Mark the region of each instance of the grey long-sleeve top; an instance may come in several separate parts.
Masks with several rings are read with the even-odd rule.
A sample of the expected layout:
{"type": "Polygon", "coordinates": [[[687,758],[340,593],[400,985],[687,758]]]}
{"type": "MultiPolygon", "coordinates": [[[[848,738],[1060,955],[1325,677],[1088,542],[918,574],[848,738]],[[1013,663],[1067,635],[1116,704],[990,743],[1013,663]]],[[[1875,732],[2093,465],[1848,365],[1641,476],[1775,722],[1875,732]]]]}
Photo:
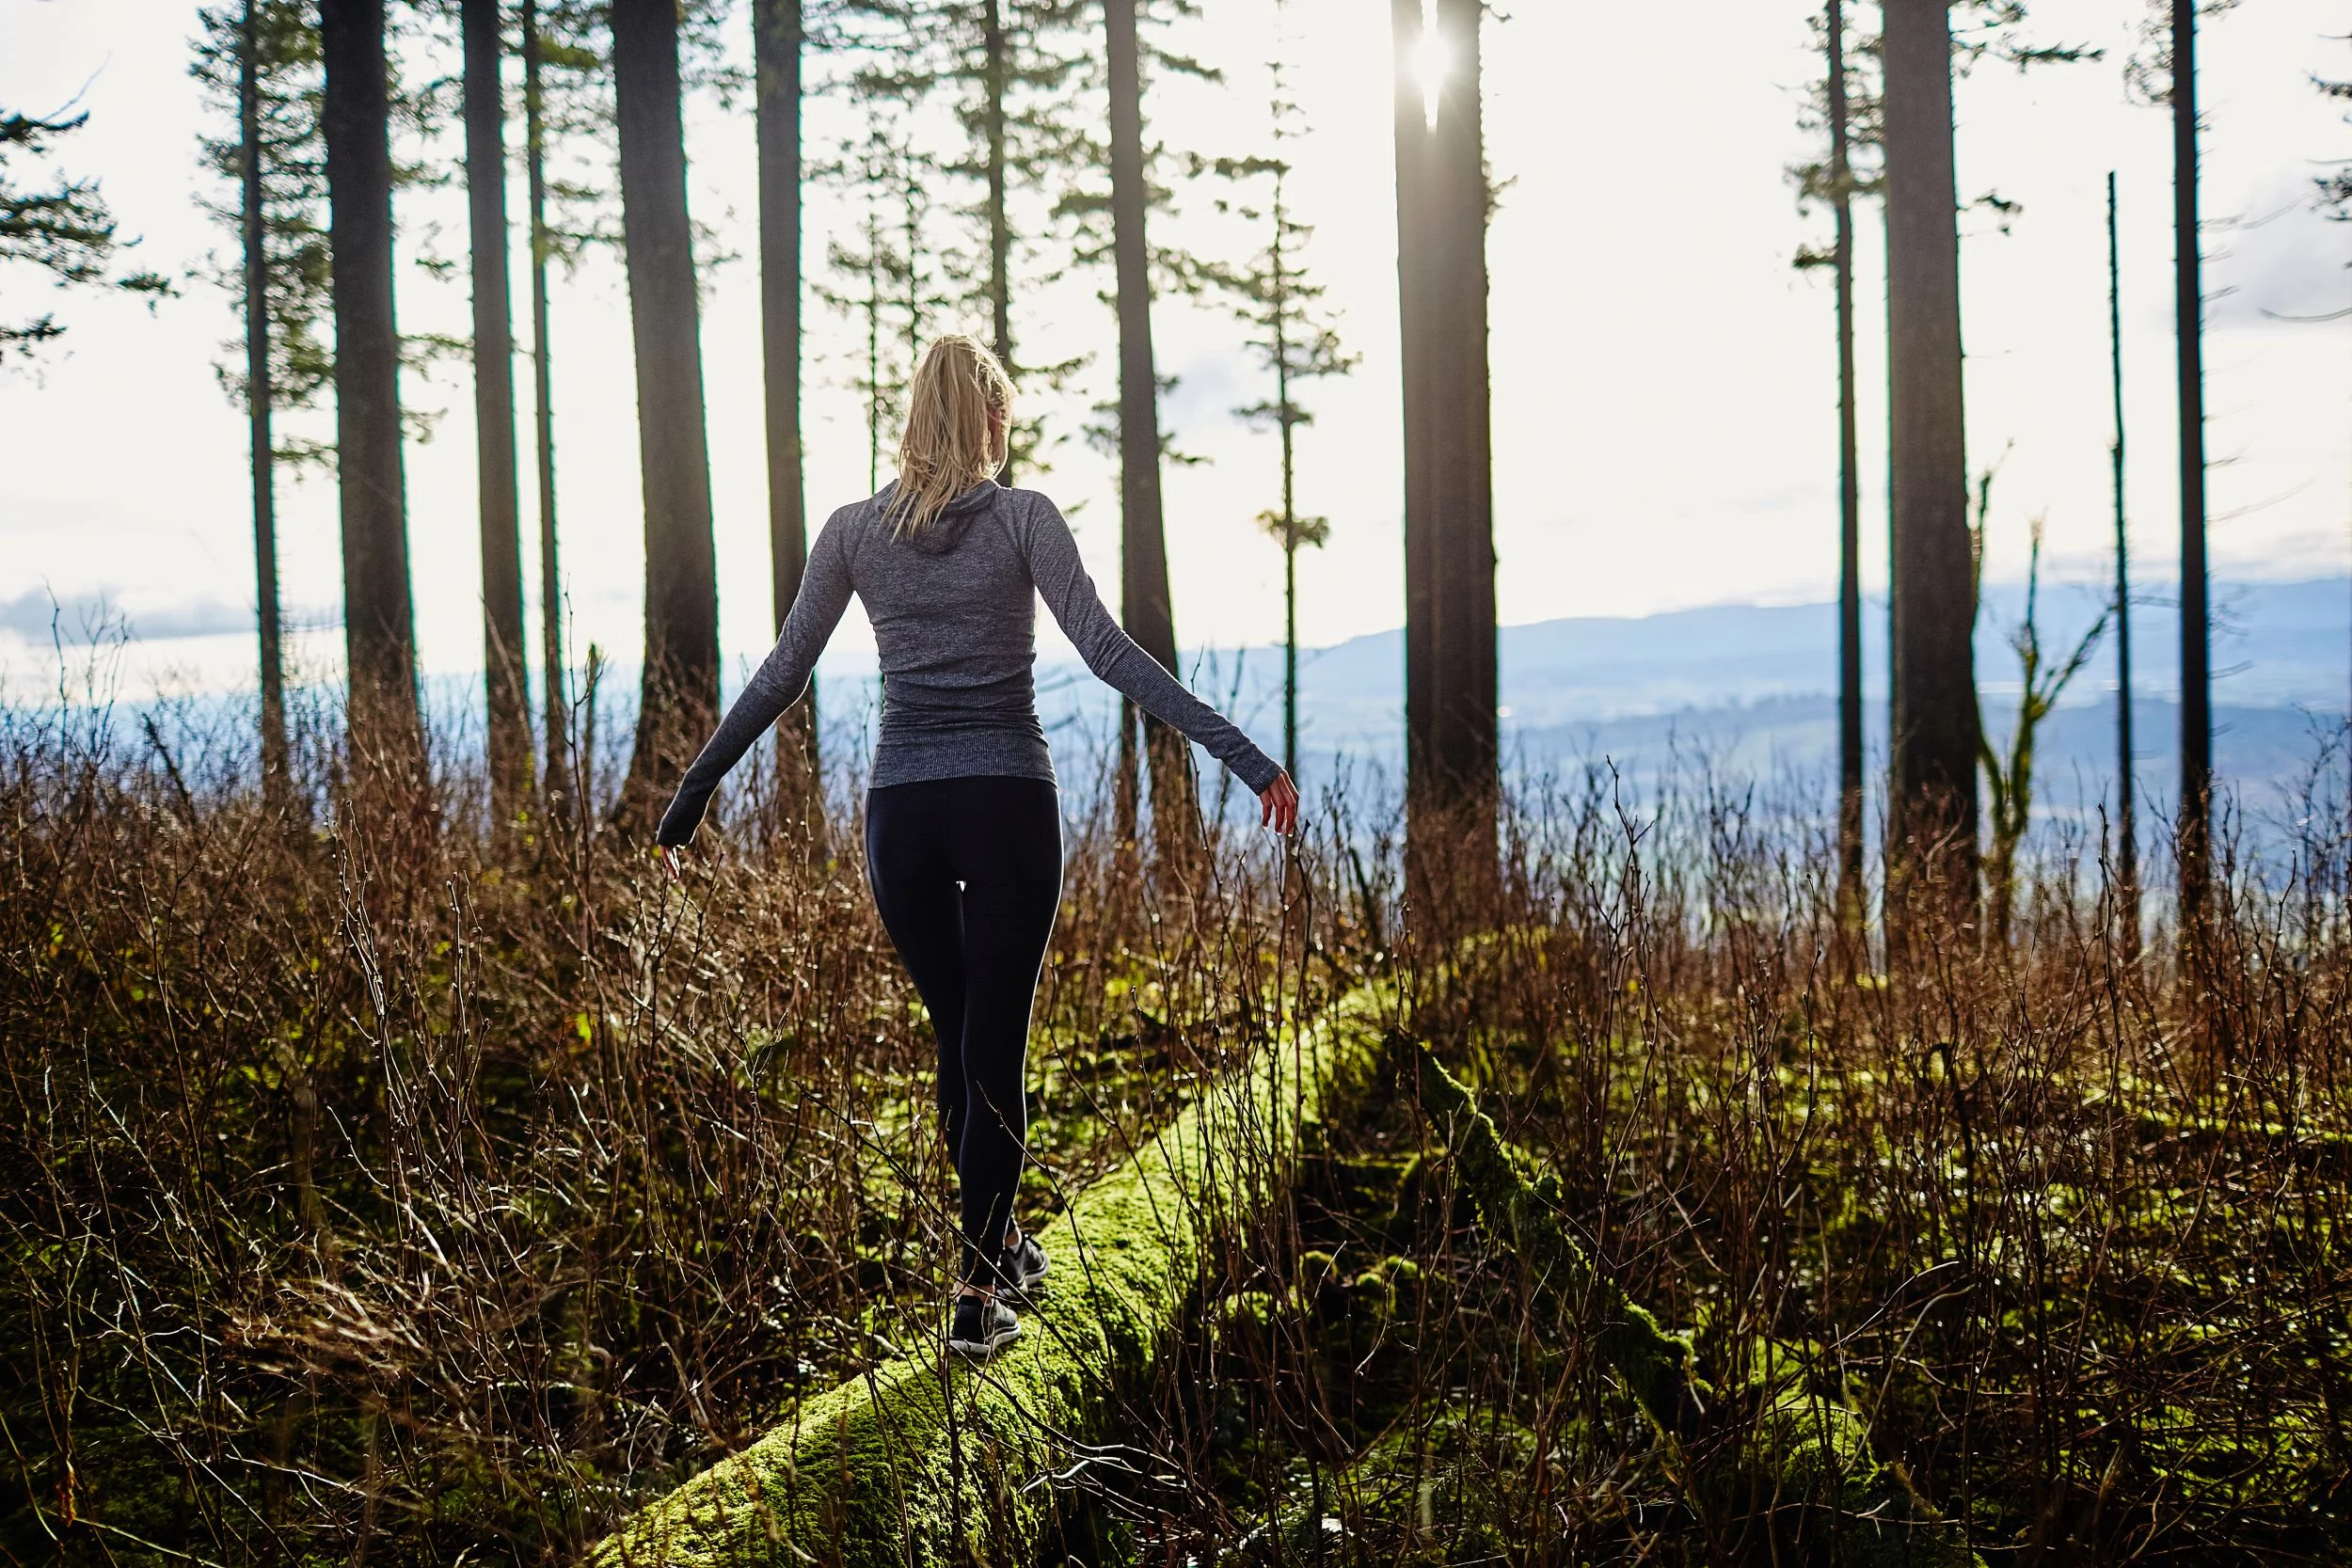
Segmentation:
{"type": "Polygon", "coordinates": [[[1051,756],[1034,704],[1035,604],[1041,595],[1091,672],[1152,715],[1202,745],[1257,793],[1271,785],[1280,768],[1224,716],[1200,700],[1129,638],[1106,611],[1084,565],[1067,522],[1047,497],[983,481],[913,535],[898,538],[885,513],[896,488],[834,513],[820,532],[780,638],[686,774],[656,832],[665,847],[690,841],[723,775],[807,689],[816,661],[855,591],[867,609],[879,647],[884,703],[869,779],[872,788],[948,777],[993,775],[1056,780],[1051,756]]]}

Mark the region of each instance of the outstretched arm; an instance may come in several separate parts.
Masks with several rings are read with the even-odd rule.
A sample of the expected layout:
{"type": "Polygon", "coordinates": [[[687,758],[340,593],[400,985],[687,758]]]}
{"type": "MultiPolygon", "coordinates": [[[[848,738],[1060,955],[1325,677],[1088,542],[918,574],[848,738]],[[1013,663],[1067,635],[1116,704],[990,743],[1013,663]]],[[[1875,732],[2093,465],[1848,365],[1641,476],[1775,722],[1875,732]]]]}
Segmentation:
{"type": "MultiPolygon", "coordinates": [[[[1203,746],[1263,799],[1288,782],[1280,767],[1223,715],[1199,699],[1124,632],[1107,611],[1087,572],[1067,522],[1048,501],[1034,512],[1026,544],[1028,563],[1041,597],[1091,672],[1150,714],[1203,746]]],[[[1291,807],[1280,811],[1276,800],[1267,803],[1267,820],[1295,814],[1295,790],[1287,790],[1291,807]]]]}
{"type": "Polygon", "coordinates": [[[665,848],[682,846],[691,839],[720,782],[750,748],[807,689],[817,660],[846,608],[851,589],[839,526],[829,520],[811,552],[803,580],[776,644],[726,713],[718,729],[687,771],[656,832],[657,843],[665,848]]]}

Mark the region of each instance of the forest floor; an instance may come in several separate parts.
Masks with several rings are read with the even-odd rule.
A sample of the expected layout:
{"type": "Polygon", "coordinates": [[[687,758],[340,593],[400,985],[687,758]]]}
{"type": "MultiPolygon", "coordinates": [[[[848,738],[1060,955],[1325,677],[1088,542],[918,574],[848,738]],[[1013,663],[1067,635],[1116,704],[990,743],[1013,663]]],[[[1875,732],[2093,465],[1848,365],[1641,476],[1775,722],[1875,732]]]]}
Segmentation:
{"type": "MultiPolygon", "coordinates": [[[[1265,841],[1213,839],[1205,860],[1156,863],[1091,815],[1072,823],[1066,905],[1039,998],[1026,1212],[1046,1221],[1216,1083],[1368,979],[1394,997],[1395,1047],[1354,1112],[1310,1125],[1295,1178],[1220,1222],[1151,1370],[1114,1390],[1081,1463],[1005,1481],[1051,1499],[1053,1559],[1138,1563],[1859,1561],[1837,1476],[1796,1462],[1787,1412],[1836,1412],[1851,1466],[1887,1463],[1984,1561],[2322,1562],[2352,1553],[2352,1134],[2344,842],[2330,830],[2231,875],[2201,944],[2160,927],[2128,955],[2092,850],[2042,845],[2005,942],[1955,927],[1889,958],[1838,918],[1829,849],[1810,814],[1697,780],[1633,804],[1595,778],[1510,801],[1499,879],[1456,908],[1407,884],[1395,816],[1329,794],[1288,871],[1265,841]],[[1569,1288],[1466,1183],[1459,1126],[1421,1108],[1407,1038],[1472,1087],[1525,1182],[1606,1289],[1569,1288]],[[1697,1425],[1662,1425],[1607,1352],[1616,1291],[1688,1339],[1697,1425]]],[[[475,779],[445,765],[430,805],[361,820],[319,747],[294,806],[257,800],[239,752],[130,745],[58,715],[15,715],[0,736],[0,1414],[13,1481],[0,1506],[0,1546],[12,1561],[574,1560],[636,1511],[938,1328],[953,1188],[930,1111],[932,1040],[865,895],[844,803],[815,851],[755,778],[727,832],[674,889],[622,831],[532,820],[493,836],[475,779]]]]}

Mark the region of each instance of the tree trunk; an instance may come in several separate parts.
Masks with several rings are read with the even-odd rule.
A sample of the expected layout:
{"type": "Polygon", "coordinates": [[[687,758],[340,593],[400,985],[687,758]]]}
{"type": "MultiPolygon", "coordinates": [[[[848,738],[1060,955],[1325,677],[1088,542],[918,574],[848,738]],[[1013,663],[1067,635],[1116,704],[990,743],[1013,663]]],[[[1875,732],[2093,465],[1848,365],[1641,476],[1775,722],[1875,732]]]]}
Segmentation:
{"type": "Polygon", "coordinates": [[[1114,763],[1116,770],[1113,791],[1114,834],[1121,869],[1132,869],[1140,832],[1137,779],[1138,760],[1136,735],[1139,715],[1135,704],[1122,696],[1118,708],[1119,730],[1114,763]]]}
{"type": "Polygon", "coordinates": [[[330,213],[339,474],[353,768],[359,772],[421,784],[424,772],[406,538],[398,374],[400,347],[394,314],[389,78],[383,0],[323,0],[320,15],[325,85],[322,113],[330,213]]]}
{"type": "Polygon", "coordinates": [[[1269,255],[1271,265],[1271,330],[1277,383],[1276,414],[1279,440],[1285,625],[1284,644],[1284,676],[1283,768],[1295,784],[1299,775],[1297,754],[1297,677],[1298,658],[1296,555],[1300,540],[1295,500],[1295,426],[1300,421],[1292,400],[1290,342],[1291,284],[1285,269],[1284,244],[1287,214],[1284,200],[1285,169],[1276,167],[1269,255]]]}
{"type": "Polygon", "coordinates": [[[687,195],[675,0],[613,0],[612,19],[626,252],[636,372],[645,548],[644,656],[635,751],[623,796],[625,815],[649,819],[715,723],[718,706],[718,603],[696,290],[687,195]]]}
{"type": "MultiPolygon", "coordinates": [[[[983,18],[983,121],[986,144],[987,218],[990,263],[989,302],[991,309],[992,348],[1008,374],[1018,381],[1009,311],[1009,257],[1011,242],[1008,204],[1007,97],[1009,72],[1009,41],[1002,15],[1002,0],[985,0],[983,18]]],[[[1011,451],[1012,432],[1007,431],[1007,460],[997,478],[1009,485],[1014,470],[1011,451]]]]}
{"type": "MultiPolygon", "coordinates": [[[[780,629],[800,590],[807,551],[801,420],[802,159],[801,137],[802,53],[804,38],[802,0],[753,0],[766,438],[774,617],[780,629]]],[[[806,824],[811,836],[821,828],[816,695],[813,684],[808,696],[778,721],[779,797],[787,819],[806,824]]]]}
{"type": "Polygon", "coordinates": [[[1565,1204],[1556,1178],[1503,1140],[1494,1121],[1421,1041],[1403,1045],[1418,1101],[1454,1160],[1455,1188],[1472,1201],[1493,1243],[1528,1274],[1578,1305],[1592,1326],[1591,1352],[1618,1377],[1660,1432],[1679,1440],[1685,1493],[1704,1522],[1770,1520],[1768,1560],[1908,1564],[1922,1568],[1982,1568],[1963,1528],[1936,1514],[1900,1467],[1877,1462],[1863,1413],[1778,1369],[1804,1365],[1807,1357],[1792,1347],[1768,1342],[1762,1377],[1718,1393],[1698,1380],[1689,1338],[1669,1332],[1626,1291],[1562,1218],[1565,1204]],[[1724,1414],[1751,1411],[1752,1427],[1730,1441],[1720,1427],[1724,1414]]]}
{"type": "Polygon", "coordinates": [[[290,800],[291,762],[284,706],[283,666],[274,496],[273,378],[270,354],[269,272],[260,119],[260,35],[255,0],[246,0],[241,24],[239,72],[243,256],[250,443],[249,451],[256,560],[262,779],[264,802],[275,809],[290,800]]]}
{"type": "Polygon", "coordinates": [[[1395,112],[1406,496],[1408,858],[1447,885],[1475,889],[1490,876],[1495,855],[1498,783],[1497,681],[1485,240],[1488,198],[1482,148],[1478,0],[1438,0],[1436,22],[1448,40],[1451,68],[1430,103],[1409,65],[1421,38],[1422,11],[1417,0],[1391,0],[1398,64],[1395,112]]]}
{"type": "Polygon", "coordinates": [[[1247,1234],[1297,1177],[1307,1149],[1302,1125],[1341,1125],[1374,1090],[1394,997],[1366,987],[1204,1090],[1054,1219],[1043,1240],[1073,1261],[1025,1318],[1020,1347],[976,1371],[933,1341],[802,1401],[785,1421],[627,1518],[586,1556],[591,1568],[725,1568],[753,1563],[899,1564],[1045,1562],[1044,1541],[1069,1490],[1035,1482],[1070,1460],[1073,1445],[1116,1438],[1125,1417],[1122,1397],[1145,1386],[1178,1338],[1217,1235],[1247,1234]]]}
{"type": "Polygon", "coordinates": [[[530,233],[536,478],[542,600],[543,720],[546,752],[545,788],[550,820],[568,822],[581,784],[570,752],[570,714],[563,643],[563,599],[559,560],[553,449],[548,271],[550,240],[546,216],[545,138],[541,39],[535,0],[523,0],[521,27],[525,72],[526,156],[530,233]]]}
{"type": "MultiPolygon", "coordinates": [[[[1119,416],[1122,516],[1121,622],[1142,649],[1180,677],[1165,540],[1156,404],[1157,385],[1152,337],[1150,260],[1146,225],[1149,198],[1141,141],[1139,54],[1136,0],[1104,0],[1116,296],[1119,324],[1120,382],[1119,416]]],[[[1197,809],[1188,744],[1182,735],[1146,714],[1144,721],[1144,760],[1151,781],[1155,839],[1163,853],[1197,838],[1197,809]]]]}
{"type": "Polygon", "coordinates": [[[1428,301],[1435,261],[1431,254],[1428,133],[1423,89],[1414,69],[1423,18],[1418,0],[1391,0],[1395,65],[1394,123],[1405,497],[1406,689],[1408,793],[1417,811],[1427,797],[1432,761],[1432,705],[1437,687],[1433,640],[1435,575],[1429,549],[1433,508],[1437,500],[1433,481],[1431,368],[1435,334],[1428,301]]]}
{"type": "Polygon", "coordinates": [[[1298,660],[1296,560],[1295,535],[1285,542],[1284,558],[1285,640],[1284,650],[1284,768],[1295,784],[1299,777],[1297,754],[1297,681],[1298,660]]]}
{"type": "Polygon", "coordinates": [[[2175,162],[2176,311],[2181,513],[2181,780],[2178,837],[2179,901],[2185,928],[2192,928],[2203,913],[2208,890],[2212,771],[2203,392],[2201,363],[2201,294],[2195,46],[2196,0],[2171,0],[2171,97],[2175,162]]]}
{"type": "Polygon", "coordinates": [[[1840,778],[1838,827],[1840,910],[1849,925],[1859,925],[1864,906],[1864,846],[1865,806],[1858,466],[1855,358],[1855,315],[1849,109],[1844,44],[1844,0],[1831,0],[1826,10],[1827,79],[1832,147],[1831,177],[1836,225],[1834,259],[1839,388],[1840,562],[1839,615],[1839,742],[1840,778]]]}
{"type": "Polygon", "coordinates": [[[1933,861],[1938,881],[1958,896],[1973,891],[1977,858],[1979,720],[1973,668],[1975,579],[1968,522],[1948,14],[1946,0],[1886,0],[1883,9],[1884,122],[1892,516],[1893,778],[1889,802],[1889,846],[1899,866],[1933,861]]]}
{"type": "Polygon", "coordinates": [[[473,346],[489,773],[493,823],[502,828],[515,822],[531,792],[532,765],[521,575],[503,128],[501,20],[499,0],[462,0],[463,87],[472,285],[473,346]]]}
{"type": "Polygon", "coordinates": [[[2128,535],[2125,499],[2125,450],[2120,297],[2120,248],[2116,175],[2111,171],[2107,178],[2110,295],[2111,368],[2114,434],[2111,451],[2115,544],[2115,617],[2118,649],[2118,700],[2117,721],[2118,788],[2116,866],[2116,900],[2119,930],[2126,961],[2137,962],[2140,953],[2140,924],[2134,770],[2134,729],[2128,535]]]}

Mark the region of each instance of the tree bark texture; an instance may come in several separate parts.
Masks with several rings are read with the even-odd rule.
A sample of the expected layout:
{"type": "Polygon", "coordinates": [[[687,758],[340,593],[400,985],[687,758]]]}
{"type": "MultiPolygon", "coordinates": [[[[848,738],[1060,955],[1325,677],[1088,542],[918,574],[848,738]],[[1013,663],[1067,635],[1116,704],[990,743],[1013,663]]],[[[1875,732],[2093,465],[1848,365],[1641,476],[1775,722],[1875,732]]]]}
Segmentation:
{"type": "MultiPolygon", "coordinates": [[[[1139,48],[1136,0],[1104,0],[1120,380],[1119,421],[1121,484],[1121,622],[1142,649],[1180,677],[1167,556],[1156,409],[1157,384],[1152,335],[1150,254],[1146,228],[1149,199],[1142,147],[1139,48]]],[[[1156,839],[1163,848],[1197,836],[1197,806],[1188,745],[1182,735],[1146,714],[1143,724],[1156,839]]]]}
{"type": "MultiPolygon", "coordinates": [[[[802,585],[807,548],[801,409],[802,296],[802,56],[805,34],[802,0],[753,0],[766,449],[774,618],[780,629],[802,585]]],[[[794,705],[778,723],[779,784],[789,817],[815,825],[820,812],[816,696],[813,685],[806,700],[794,705]]]]}
{"type": "Polygon", "coordinates": [[[530,231],[536,478],[542,600],[543,723],[546,750],[545,790],[549,816],[557,822],[570,822],[580,778],[572,759],[570,713],[563,642],[563,597],[558,542],[552,412],[548,272],[550,240],[546,218],[545,142],[542,45],[535,0],[523,0],[521,28],[525,75],[526,169],[530,231]]]}
{"type": "Polygon", "coordinates": [[[291,761],[284,705],[282,639],[275,517],[273,409],[274,394],[270,351],[269,271],[260,116],[260,33],[254,0],[246,0],[240,29],[239,83],[243,272],[245,299],[250,480],[255,537],[261,743],[264,799],[277,805],[288,798],[291,761]]]}
{"type": "Polygon", "coordinates": [[[2201,273],[2195,45],[2197,0],[2173,0],[2170,8],[2172,65],[2171,102],[2175,164],[2176,325],[2179,414],[2181,598],[2181,779],[2178,831],[2179,902],[2186,922],[2202,915],[2209,879],[2210,813],[2213,778],[2210,699],[2209,612],[2206,547],[2206,468],[2201,351],[2201,273]]]}
{"type": "Polygon", "coordinates": [[[2134,768],[2135,761],[2129,548],[2125,487],[2125,448],[2120,288],[2120,237],[2116,174],[2111,170],[2107,178],[2108,252],[2110,293],[2111,393],[2114,432],[2111,452],[2115,552],[2114,612],[2117,646],[2118,689],[2117,729],[2118,787],[2116,821],[2115,888],[2119,932],[2127,961],[2137,961],[2141,940],[2134,768]]]}
{"type": "Polygon", "coordinates": [[[1841,909],[1852,919],[1863,908],[1865,799],[1859,502],[1852,209],[1843,0],[1830,0],[1826,9],[1827,87],[1832,147],[1831,174],[1836,229],[1834,256],[1839,388],[1840,571],[1839,604],[1839,794],[1838,836],[1841,909]]]}
{"type": "Polygon", "coordinates": [[[653,810],[714,725],[718,707],[718,602],[696,289],[687,194],[675,0],[613,0],[612,18],[626,254],[636,374],[645,548],[644,657],[635,749],[624,796],[627,811],[653,810]]]}
{"type": "Polygon", "coordinates": [[[463,89],[472,285],[473,348],[488,755],[494,822],[513,822],[530,793],[532,768],[522,590],[506,193],[501,21],[499,0],[462,0],[463,89]]]}
{"type": "Polygon", "coordinates": [[[1433,124],[1412,61],[1422,32],[1419,0],[1391,0],[1396,55],[1395,136],[1404,412],[1408,833],[1423,864],[1471,872],[1494,860],[1498,784],[1497,675],[1485,240],[1489,195],[1483,160],[1478,38],[1480,0],[1438,0],[1434,19],[1446,37],[1450,70],[1438,90],[1433,124]]]}
{"type": "Polygon", "coordinates": [[[1300,540],[1295,500],[1295,429],[1301,419],[1292,401],[1290,343],[1291,281],[1285,268],[1284,242],[1287,218],[1284,200],[1285,169],[1276,169],[1269,253],[1272,289],[1270,321],[1277,387],[1276,412],[1279,442],[1282,542],[1284,560],[1284,677],[1283,767],[1295,784],[1298,778],[1297,741],[1298,717],[1298,655],[1296,557],[1300,540]]]}
{"type": "MultiPolygon", "coordinates": [[[[992,350],[1017,385],[1017,371],[1009,311],[1009,261],[1011,239],[1008,204],[1008,152],[1007,101],[1010,74],[1009,43],[1003,17],[1003,0],[984,0],[982,111],[985,143],[985,169],[990,261],[989,302],[991,310],[992,350]]],[[[1013,468],[1009,445],[1007,461],[999,478],[1009,484],[1013,468]]]]}
{"type": "Polygon", "coordinates": [[[394,314],[389,93],[383,0],[323,0],[320,15],[325,82],[323,114],[330,214],[338,464],[354,766],[365,770],[412,768],[421,778],[422,736],[418,702],[398,384],[400,346],[394,314]]]}
{"type": "Polygon", "coordinates": [[[1892,518],[1892,663],[1894,773],[1889,803],[1890,847],[1900,864],[1931,849],[1953,888],[1973,887],[1978,825],[1979,719],[1973,664],[1976,588],[1968,516],[1948,13],[1945,0],[1886,0],[1883,9],[1885,192],[1892,518]]]}

